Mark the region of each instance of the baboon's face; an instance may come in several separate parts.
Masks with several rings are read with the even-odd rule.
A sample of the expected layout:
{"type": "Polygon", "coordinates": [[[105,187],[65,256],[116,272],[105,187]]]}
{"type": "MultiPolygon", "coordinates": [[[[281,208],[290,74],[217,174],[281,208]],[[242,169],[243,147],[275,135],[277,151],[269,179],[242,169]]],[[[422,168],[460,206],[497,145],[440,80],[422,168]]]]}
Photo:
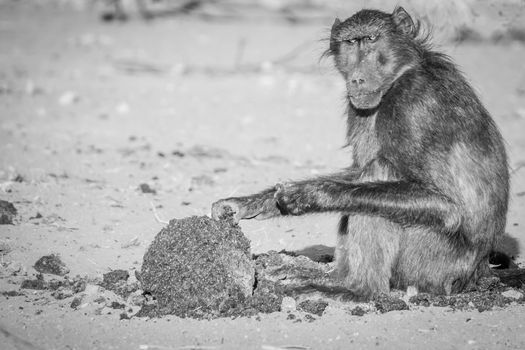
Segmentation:
{"type": "Polygon", "coordinates": [[[396,79],[402,75],[406,70],[412,67],[414,62],[402,52],[407,38],[399,31],[391,15],[379,11],[363,10],[341,23],[337,19],[333,26],[330,43],[330,51],[334,57],[336,67],[345,78],[348,97],[352,105],[357,109],[373,109],[379,105],[383,96],[390,88],[396,79]]]}

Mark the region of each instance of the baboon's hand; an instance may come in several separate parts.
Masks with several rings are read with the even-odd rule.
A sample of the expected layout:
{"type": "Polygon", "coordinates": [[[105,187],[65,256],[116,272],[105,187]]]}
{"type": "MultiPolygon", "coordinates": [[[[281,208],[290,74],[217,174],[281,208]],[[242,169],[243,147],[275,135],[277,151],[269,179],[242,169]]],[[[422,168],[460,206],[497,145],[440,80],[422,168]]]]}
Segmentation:
{"type": "Polygon", "coordinates": [[[211,214],[213,219],[216,220],[226,219],[231,216],[236,224],[243,217],[242,203],[238,200],[234,198],[228,198],[226,199],[222,199],[212,204],[211,214]]]}
{"type": "Polygon", "coordinates": [[[279,209],[283,215],[301,215],[306,213],[310,205],[308,199],[304,198],[304,194],[302,190],[301,186],[293,183],[283,183],[275,185],[276,191],[274,197],[277,203],[279,209]]]}

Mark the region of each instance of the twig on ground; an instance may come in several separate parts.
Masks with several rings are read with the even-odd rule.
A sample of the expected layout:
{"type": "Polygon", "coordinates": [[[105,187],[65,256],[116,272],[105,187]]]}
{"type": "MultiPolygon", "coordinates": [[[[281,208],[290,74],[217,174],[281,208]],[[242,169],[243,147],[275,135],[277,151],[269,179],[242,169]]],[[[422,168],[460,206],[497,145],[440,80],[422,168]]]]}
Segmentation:
{"type": "Polygon", "coordinates": [[[162,224],[169,224],[169,221],[163,220],[159,217],[158,213],[154,204],[150,200],[150,204],[152,208],[154,216],[157,222],[161,223],[162,224]]]}

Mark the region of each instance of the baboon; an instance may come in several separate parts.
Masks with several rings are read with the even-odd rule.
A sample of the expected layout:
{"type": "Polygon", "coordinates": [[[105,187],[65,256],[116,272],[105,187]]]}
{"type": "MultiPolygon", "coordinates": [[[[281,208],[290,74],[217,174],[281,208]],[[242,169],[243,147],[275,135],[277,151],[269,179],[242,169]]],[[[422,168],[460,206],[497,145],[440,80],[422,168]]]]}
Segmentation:
{"type": "Polygon", "coordinates": [[[332,26],[328,53],[346,83],[348,104],[347,119],[347,142],[352,150],[353,161],[350,167],[338,173],[300,181],[278,184],[258,194],[220,200],[212,205],[212,216],[219,219],[228,208],[234,210],[235,220],[327,212],[341,212],[335,255],[337,276],[349,290],[363,297],[370,297],[390,290],[414,287],[419,291],[440,294],[457,293],[474,284],[479,277],[489,273],[489,257],[505,228],[508,203],[509,177],[506,153],[502,138],[493,120],[459,70],[449,57],[432,49],[419,24],[402,7],[397,7],[391,14],[375,10],[362,10],[342,22],[337,18],[332,26]]]}

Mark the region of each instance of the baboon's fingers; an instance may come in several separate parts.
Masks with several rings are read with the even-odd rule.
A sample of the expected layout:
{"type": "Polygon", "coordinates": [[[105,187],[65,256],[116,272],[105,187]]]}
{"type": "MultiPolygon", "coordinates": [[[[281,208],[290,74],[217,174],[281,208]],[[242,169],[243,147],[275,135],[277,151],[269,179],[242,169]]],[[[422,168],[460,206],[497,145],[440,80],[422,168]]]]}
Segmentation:
{"type": "Polygon", "coordinates": [[[241,218],[240,207],[236,201],[232,199],[224,199],[216,202],[212,204],[211,215],[214,220],[221,220],[229,218],[233,218],[234,222],[238,223],[241,218]]]}

